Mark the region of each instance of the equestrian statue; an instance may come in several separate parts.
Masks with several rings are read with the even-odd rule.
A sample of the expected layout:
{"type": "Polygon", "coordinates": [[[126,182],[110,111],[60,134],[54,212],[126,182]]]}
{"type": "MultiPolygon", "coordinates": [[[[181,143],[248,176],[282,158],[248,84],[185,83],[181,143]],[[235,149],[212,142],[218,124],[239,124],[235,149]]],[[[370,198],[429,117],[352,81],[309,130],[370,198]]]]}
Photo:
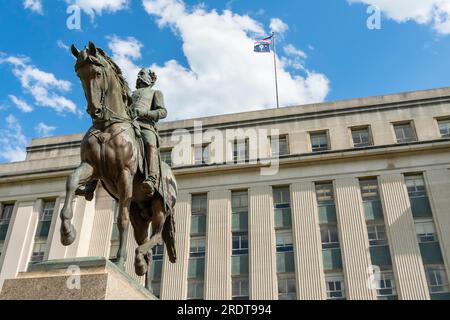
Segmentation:
{"type": "Polygon", "coordinates": [[[71,221],[73,217],[72,201],[76,195],[83,196],[89,201],[93,199],[95,189],[100,181],[106,191],[117,201],[118,207],[117,225],[119,232],[119,246],[117,254],[116,265],[123,270],[127,256],[126,246],[130,220],[133,227],[134,237],[138,245],[135,252],[134,263],[135,271],[138,276],[146,276],[146,287],[151,290],[149,277],[152,258],[152,249],[164,242],[170,262],[176,263],[176,253],[174,237],[175,225],[173,214],[177,196],[177,183],[170,166],[161,160],[159,149],[159,138],[156,123],[167,116],[163,95],[160,91],[152,89],[158,76],[146,67],[139,72],[135,91],[131,92],[122,72],[115,62],[101,49],[89,42],[88,46],[80,51],[72,44],[71,50],[76,59],[75,70],[81,81],[87,102],[87,112],[91,117],[93,123],[81,142],[81,165],[67,178],[65,202],[60,214],[61,222],[61,243],[66,246],[72,245],[76,237],[76,231],[71,221]]]}

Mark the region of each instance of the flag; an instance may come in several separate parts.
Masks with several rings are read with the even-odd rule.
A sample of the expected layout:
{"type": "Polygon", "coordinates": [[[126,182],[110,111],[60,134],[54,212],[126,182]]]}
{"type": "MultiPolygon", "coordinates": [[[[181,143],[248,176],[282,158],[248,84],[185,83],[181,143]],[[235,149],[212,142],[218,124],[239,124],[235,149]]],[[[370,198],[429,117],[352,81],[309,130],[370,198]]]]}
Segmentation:
{"type": "Polygon", "coordinates": [[[254,48],[254,52],[271,52],[271,50],[270,48],[272,36],[261,40],[259,40],[255,41],[254,48]]]}

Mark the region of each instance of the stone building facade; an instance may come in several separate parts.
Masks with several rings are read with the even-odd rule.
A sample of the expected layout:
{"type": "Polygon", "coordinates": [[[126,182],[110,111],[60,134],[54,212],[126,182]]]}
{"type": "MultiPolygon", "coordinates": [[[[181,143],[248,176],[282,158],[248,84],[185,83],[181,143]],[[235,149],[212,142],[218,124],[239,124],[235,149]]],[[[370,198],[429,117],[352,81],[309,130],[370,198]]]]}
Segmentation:
{"type": "MultiPolygon", "coordinates": [[[[449,283],[450,269],[450,88],[382,96],[161,123],[158,128],[162,139],[162,156],[165,161],[171,162],[179,185],[178,201],[175,210],[178,263],[170,264],[161,246],[155,250],[152,282],[155,293],[165,299],[450,299],[449,283]],[[178,147],[182,135],[192,137],[181,156],[178,147]],[[242,129],[243,136],[237,138],[224,133],[242,129]],[[276,173],[268,174],[263,170],[275,165],[276,173]]],[[[74,223],[79,234],[73,246],[63,247],[59,241],[59,212],[63,204],[66,177],[79,163],[79,148],[82,134],[65,136],[36,139],[28,146],[26,161],[0,165],[0,286],[6,278],[13,278],[30,264],[45,260],[90,256],[114,257],[117,246],[117,230],[114,222],[115,202],[99,187],[92,203],[78,197],[74,201],[74,223]]],[[[130,232],[127,272],[133,274],[133,253],[136,245],[130,232]]]]}

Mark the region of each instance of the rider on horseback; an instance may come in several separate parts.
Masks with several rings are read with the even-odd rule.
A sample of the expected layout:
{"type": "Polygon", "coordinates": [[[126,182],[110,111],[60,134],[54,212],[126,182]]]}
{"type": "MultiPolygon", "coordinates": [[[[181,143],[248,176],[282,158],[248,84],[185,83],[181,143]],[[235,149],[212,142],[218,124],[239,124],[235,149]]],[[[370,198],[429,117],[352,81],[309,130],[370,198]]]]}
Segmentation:
{"type": "Polygon", "coordinates": [[[136,91],[133,92],[132,99],[131,112],[134,118],[137,118],[141,131],[141,135],[143,139],[147,166],[145,172],[145,179],[143,183],[143,191],[151,197],[155,192],[160,171],[159,154],[159,137],[154,125],[161,119],[164,119],[167,115],[167,111],[164,105],[164,101],[162,92],[152,88],[157,79],[156,74],[148,68],[144,68],[139,72],[136,84],[136,91]]]}

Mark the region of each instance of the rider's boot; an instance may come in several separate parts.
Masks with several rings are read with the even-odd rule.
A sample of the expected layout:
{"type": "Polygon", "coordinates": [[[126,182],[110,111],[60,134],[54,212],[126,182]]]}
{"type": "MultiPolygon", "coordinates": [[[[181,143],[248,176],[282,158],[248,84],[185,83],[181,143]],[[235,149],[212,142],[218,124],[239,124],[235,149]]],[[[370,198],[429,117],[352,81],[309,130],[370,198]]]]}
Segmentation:
{"type": "Polygon", "coordinates": [[[148,167],[148,177],[144,180],[143,185],[143,191],[150,197],[154,196],[158,176],[159,172],[159,163],[158,150],[156,146],[150,145],[146,145],[146,152],[148,167]]]}

